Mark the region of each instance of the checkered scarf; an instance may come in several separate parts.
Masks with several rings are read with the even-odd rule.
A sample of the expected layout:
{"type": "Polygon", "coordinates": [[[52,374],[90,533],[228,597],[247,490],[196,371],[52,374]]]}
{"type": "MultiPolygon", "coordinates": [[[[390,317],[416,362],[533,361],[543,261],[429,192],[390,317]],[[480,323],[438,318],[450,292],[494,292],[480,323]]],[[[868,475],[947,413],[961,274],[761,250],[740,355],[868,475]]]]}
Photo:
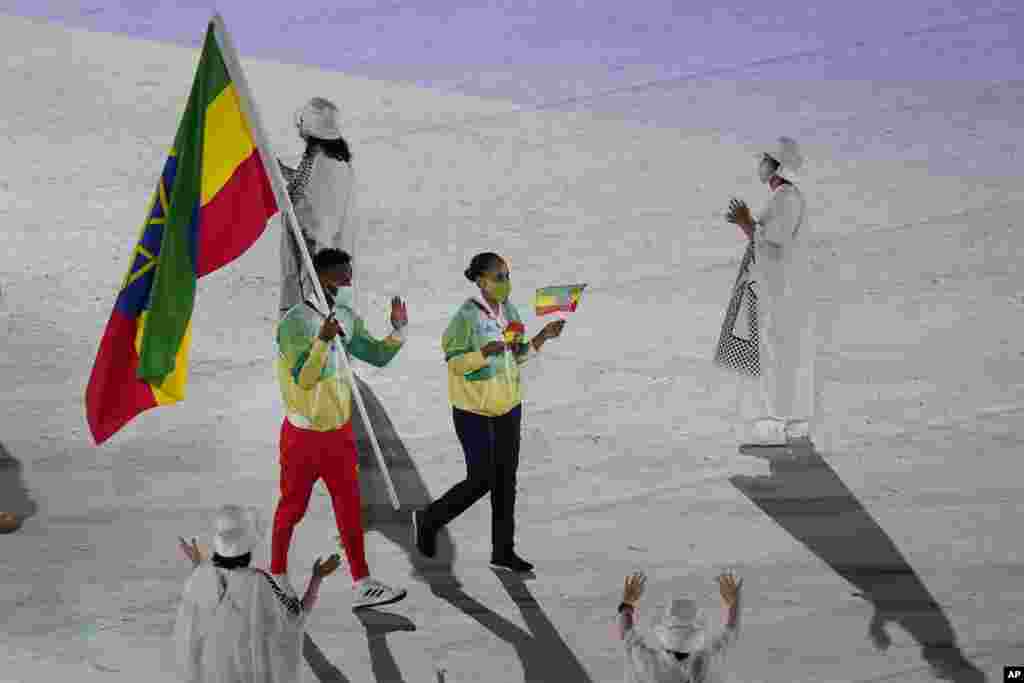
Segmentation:
{"type": "MultiPolygon", "coordinates": [[[[287,183],[287,191],[292,204],[296,204],[303,195],[308,184],[316,157],[321,150],[314,146],[308,146],[297,168],[292,169],[279,160],[279,164],[287,183]]],[[[296,264],[302,264],[300,247],[290,230],[285,230],[288,237],[288,242],[296,264]]],[[[299,227],[304,237],[311,257],[315,254],[315,241],[310,238],[301,224],[299,227]]],[[[308,295],[305,277],[299,277],[299,292],[304,298],[308,295]]]]}
{"type": "Polygon", "coordinates": [[[314,147],[310,147],[304,152],[303,157],[298,167],[295,170],[287,166],[282,162],[279,162],[283,173],[287,181],[287,190],[290,198],[294,205],[303,194],[310,178],[314,161],[318,150],[314,147]]]}

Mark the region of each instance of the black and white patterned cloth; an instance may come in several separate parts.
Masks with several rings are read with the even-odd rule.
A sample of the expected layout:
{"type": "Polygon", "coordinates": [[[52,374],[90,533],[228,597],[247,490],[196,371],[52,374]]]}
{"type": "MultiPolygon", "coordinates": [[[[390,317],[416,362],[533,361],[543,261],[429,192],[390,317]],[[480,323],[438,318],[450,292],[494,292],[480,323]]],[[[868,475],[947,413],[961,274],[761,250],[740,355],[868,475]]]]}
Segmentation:
{"type": "Polygon", "coordinates": [[[289,188],[295,175],[298,169],[287,166],[284,162],[279,159],[279,167],[289,188]]]}
{"type": "MultiPolygon", "coordinates": [[[[307,149],[297,169],[292,169],[279,160],[279,165],[286,180],[289,197],[293,205],[299,202],[302,198],[309,181],[317,152],[317,149],[307,149]]],[[[315,241],[311,239],[304,229],[300,226],[311,254],[313,254],[315,241]]]]}
{"type": "Polygon", "coordinates": [[[287,183],[289,196],[293,203],[297,202],[302,196],[310,178],[316,154],[316,149],[307,149],[299,165],[296,169],[292,169],[279,160],[279,164],[287,183]]]}
{"type": "MultiPolygon", "coordinates": [[[[316,148],[311,147],[306,150],[298,167],[294,169],[278,160],[283,175],[287,183],[287,190],[293,206],[301,200],[310,178],[315,158],[318,152],[316,148]]],[[[297,264],[302,263],[301,249],[289,227],[284,232],[282,249],[289,249],[296,268],[302,269],[297,264]]],[[[298,278],[297,286],[300,298],[308,297],[307,285],[311,285],[308,275],[303,275],[298,278]]],[[[311,257],[316,253],[316,241],[311,238],[304,228],[300,225],[300,230],[305,240],[307,249],[311,257]]],[[[286,311],[288,307],[282,307],[281,314],[286,311]]]]}
{"type": "Polygon", "coordinates": [[[303,610],[302,602],[297,598],[286,594],[274,580],[270,574],[260,571],[261,574],[267,579],[278,598],[285,607],[293,616],[298,616],[303,610]]]}
{"type": "Polygon", "coordinates": [[[749,281],[749,269],[754,260],[754,243],[750,242],[741,262],[739,273],[734,284],[733,293],[728,306],[715,353],[714,362],[717,366],[755,377],[760,376],[757,296],[749,281]],[[740,313],[745,307],[745,320],[740,321],[740,313]]]}

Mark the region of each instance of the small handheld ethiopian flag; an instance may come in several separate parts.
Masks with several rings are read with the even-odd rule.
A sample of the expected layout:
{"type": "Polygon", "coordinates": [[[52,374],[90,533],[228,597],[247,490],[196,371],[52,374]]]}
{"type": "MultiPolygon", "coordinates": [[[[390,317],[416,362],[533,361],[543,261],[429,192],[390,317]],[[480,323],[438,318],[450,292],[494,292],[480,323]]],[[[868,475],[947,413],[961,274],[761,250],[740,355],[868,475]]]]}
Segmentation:
{"type": "Polygon", "coordinates": [[[525,326],[520,322],[511,320],[503,332],[504,342],[511,344],[520,343],[525,335],[525,326]]]}
{"type": "Polygon", "coordinates": [[[537,316],[544,316],[553,313],[560,313],[575,312],[576,308],[586,284],[577,284],[573,285],[554,286],[537,289],[535,297],[535,310],[537,316]]]}

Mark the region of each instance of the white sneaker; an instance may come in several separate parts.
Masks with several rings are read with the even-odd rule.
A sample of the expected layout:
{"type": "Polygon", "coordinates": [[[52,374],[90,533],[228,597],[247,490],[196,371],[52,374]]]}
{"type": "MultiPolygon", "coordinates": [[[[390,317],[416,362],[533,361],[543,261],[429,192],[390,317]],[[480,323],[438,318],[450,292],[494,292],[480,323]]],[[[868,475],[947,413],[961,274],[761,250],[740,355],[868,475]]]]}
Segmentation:
{"type": "Polygon", "coordinates": [[[757,421],[754,425],[752,433],[752,440],[750,445],[761,446],[785,446],[787,442],[786,435],[785,422],[774,419],[763,419],[757,421]]]}
{"type": "Polygon", "coordinates": [[[787,421],[785,428],[785,433],[787,441],[805,441],[810,439],[809,423],[805,420],[787,421]]]}
{"type": "Polygon", "coordinates": [[[357,596],[353,604],[353,609],[395,603],[406,597],[407,592],[403,589],[395,589],[374,579],[368,577],[358,582],[354,587],[357,596]]]}

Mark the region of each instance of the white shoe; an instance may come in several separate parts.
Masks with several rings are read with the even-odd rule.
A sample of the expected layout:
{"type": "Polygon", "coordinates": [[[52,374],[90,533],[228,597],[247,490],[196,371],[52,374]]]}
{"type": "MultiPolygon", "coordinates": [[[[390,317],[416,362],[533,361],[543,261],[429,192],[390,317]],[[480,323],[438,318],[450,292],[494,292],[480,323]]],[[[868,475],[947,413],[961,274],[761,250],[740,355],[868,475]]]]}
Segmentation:
{"type": "Polygon", "coordinates": [[[357,596],[353,604],[353,609],[395,603],[406,597],[407,592],[403,589],[395,589],[374,579],[368,577],[358,582],[354,587],[357,596]]]}
{"type": "Polygon", "coordinates": [[[752,440],[750,445],[761,446],[785,446],[787,442],[786,435],[785,422],[775,419],[763,419],[757,421],[754,425],[752,433],[752,440]]]}
{"type": "Polygon", "coordinates": [[[805,420],[787,421],[785,428],[785,434],[787,441],[805,441],[810,439],[809,423],[805,420]]]}

